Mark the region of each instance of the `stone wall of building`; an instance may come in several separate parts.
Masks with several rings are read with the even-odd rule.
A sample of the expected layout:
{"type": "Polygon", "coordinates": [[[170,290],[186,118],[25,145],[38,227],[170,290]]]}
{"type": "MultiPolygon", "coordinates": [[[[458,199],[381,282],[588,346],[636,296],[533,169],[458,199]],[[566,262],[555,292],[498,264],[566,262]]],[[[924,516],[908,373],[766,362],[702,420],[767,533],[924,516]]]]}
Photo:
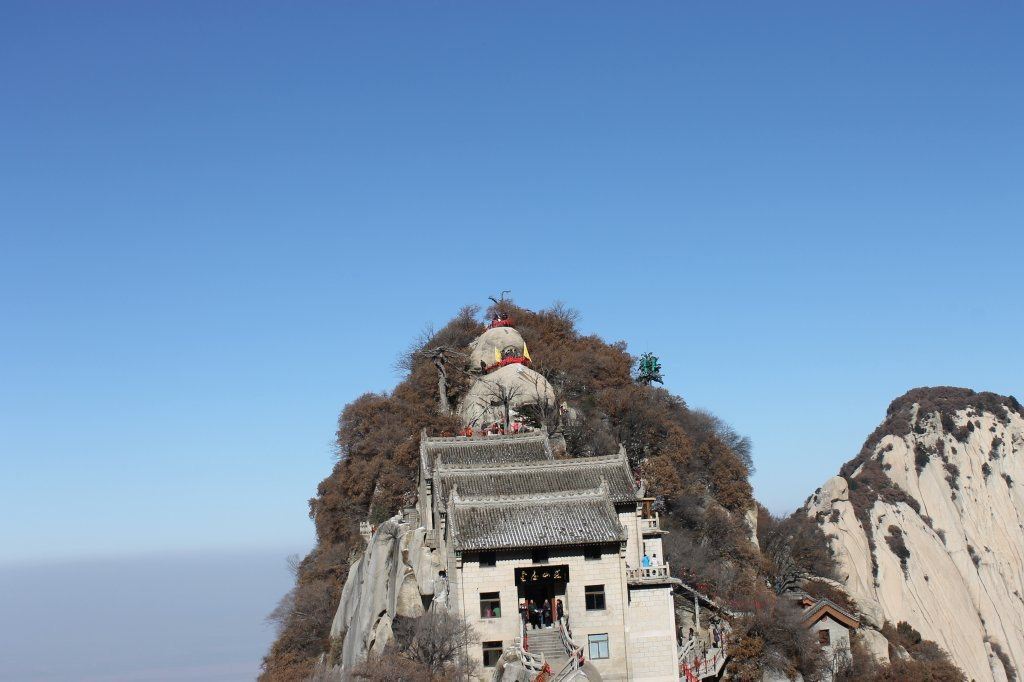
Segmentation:
{"type": "Polygon", "coordinates": [[[589,661],[588,636],[594,634],[608,634],[609,658],[593,660],[593,664],[606,680],[625,679],[626,661],[625,619],[627,606],[624,585],[625,564],[617,549],[608,546],[599,559],[585,559],[582,548],[550,549],[547,564],[535,564],[529,551],[498,552],[495,566],[481,566],[477,556],[467,554],[460,569],[456,568],[458,603],[453,605],[474,628],[481,642],[470,650],[471,657],[485,672],[485,678],[489,680],[490,670],[482,668],[482,641],[500,641],[507,647],[519,634],[519,590],[514,581],[516,569],[539,567],[545,565],[568,565],[570,579],[561,598],[570,623],[575,642],[583,647],[589,661]],[[480,593],[500,593],[501,617],[481,618],[480,593]],[[586,610],[585,586],[604,585],[605,609],[598,611],[586,610]]]}
{"type": "Polygon", "coordinates": [[[618,514],[621,523],[626,530],[627,536],[626,561],[630,567],[639,567],[639,558],[642,553],[641,545],[642,539],[637,521],[637,514],[635,510],[632,510],[624,512],[620,510],[618,514]]]}
{"type": "Polygon", "coordinates": [[[828,661],[837,656],[850,657],[850,640],[849,629],[829,615],[825,615],[817,622],[808,628],[817,642],[819,640],[819,632],[826,629],[829,633],[829,643],[821,647],[828,661]]]}
{"type": "Polygon", "coordinates": [[[672,590],[669,585],[652,587],[630,587],[627,636],[630,658],[634,663],[630,667],[629,680],[674,681],[679,679],[673,608],[672,590]]]}

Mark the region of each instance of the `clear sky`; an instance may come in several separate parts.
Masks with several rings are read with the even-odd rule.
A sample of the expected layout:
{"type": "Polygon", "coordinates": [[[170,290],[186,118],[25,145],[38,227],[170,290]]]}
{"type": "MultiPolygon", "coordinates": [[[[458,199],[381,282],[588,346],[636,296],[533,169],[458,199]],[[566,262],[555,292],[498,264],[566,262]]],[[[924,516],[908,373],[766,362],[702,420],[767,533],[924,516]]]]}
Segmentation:
{"type": "Polygon", "coordinates": [[[506,288],[528,308],[563,300],[582,311],[582,329],[661,356],[669,389],[723,417],[754,441],[756,493],[773,511],[791,510],[857,451],[892,399],[912,386],[948,384],[1024,394],[1022,271],[1024,196],[1024,10],[1019,2],[496,3],[4,2],[0,12],[0,563],[176,551],[305,547],[312,541],[306,502],[333,464],[332,439],[338,410],[358,394],[395,385],[394,358],[422,328],[506,288]]]}

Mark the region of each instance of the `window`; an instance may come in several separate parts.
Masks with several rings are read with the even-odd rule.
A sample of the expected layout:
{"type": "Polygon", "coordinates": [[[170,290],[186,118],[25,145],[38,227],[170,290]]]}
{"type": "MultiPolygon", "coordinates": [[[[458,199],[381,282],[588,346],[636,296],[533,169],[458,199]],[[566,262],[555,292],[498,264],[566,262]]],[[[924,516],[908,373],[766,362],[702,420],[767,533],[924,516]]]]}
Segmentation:
{"type": "Polygon", "coordinates": [[[586,560],[600,560],[602,555],[601,546],[589,546],[584,549],[584,556],[586,560]]]}
{"type": "Polygon", "coordinates": [[[819,644],[824,645],[830,645],[830,631],[826,629],[818,630],[818,636],[819,644]]]}
{"type": "Polygon", "coordinates": [[[480,618],[501,618],[500,599],[499,592],[490,592],[488,593],[480,593],[480,618]]]}
{"type": "Polygon", "coordinates": [[[479,563],[481,567],[492,567],[496,565],[496,552],[481,552],[479,555],[479,563]]]}
{"type": "Polygon", "coordinates": [[[598,659],[605,659],[609,658],[609,645],[608,636],[605,632],[604,634],[592,634],[588,636],[589,650],[589,657],[591,660],[598,659]]]}
{"type": "Polygon", "coordinates": [[[585,602],[587,610],[605,610],[605,593],[603,585],[585,586],[585,602]]]}
{"type": "Polygon", "coordinates": [[[482,643],[482,651],[483,665],[486,667],[494,667],[500,658],[503,650],[503,645],[502,641],[486,641],[482,643]]]}
{"type": "Polygon", "coordinates": [[[532,553],[532,559],[533,563],[547,563],[549,556],[547,549],[534,549],[532,553]]]}

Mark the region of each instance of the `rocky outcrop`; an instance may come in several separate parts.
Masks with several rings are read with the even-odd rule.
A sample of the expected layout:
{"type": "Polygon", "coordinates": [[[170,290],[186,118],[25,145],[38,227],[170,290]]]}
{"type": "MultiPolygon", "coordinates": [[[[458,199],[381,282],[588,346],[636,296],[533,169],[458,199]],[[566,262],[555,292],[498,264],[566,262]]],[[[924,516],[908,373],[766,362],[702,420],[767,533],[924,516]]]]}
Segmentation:
{"type": "Polygon", "coordinates": [[[488,426],[492,423],[504,424],[506,415],[506,406],[511,420],[526,406],[541,406],[548,411],[554,410],[556,405],[555,393],[548,381],[539,373],[522,364],[511,364],[497,369],[475,381],[468,391],[460,406],[460,414],[463,424],[479,428],[488,426]]]}
{"type": "Polygon", "coordinates": [[[470,343],[470,354],[469,367],[471,371],[483,370],[499,361],[506,353],[522,358],[526,352],[526,344],[520,333],[511,326],[503,326],[488,329],[470,343]]]}
{"type": "Polygon", "coordinates": [[[381,524],[374,532],[363,555],[352,564],[331,628],[331,639],[343,641],[339,670],[350,670],[370,653],[380,653],[392,637],[392,624],[396,617],[418,617],[424,613],[424,598],[433,594],[434,580],[441,566],[438,554],[426,546],[426,529],[416,527],[397,516],[381,524]]]}
{"type": "MultiPolygon", "coordinates": [[[[846,590],[854,599],[866,623],[877,628],[885,622],[905,621],[947,650],[970,680],[1008,680],[1011,667],[1024,671],[1024,487],[1024,412],[1014,399],[957,389],[918,389],[892,403],[887,419],[867,442],[860,455],[813,494],[804,507],[830,539],[846,590]]],[[[871,641],[871,649],[881,649],[881,642],[871,641]]]]}

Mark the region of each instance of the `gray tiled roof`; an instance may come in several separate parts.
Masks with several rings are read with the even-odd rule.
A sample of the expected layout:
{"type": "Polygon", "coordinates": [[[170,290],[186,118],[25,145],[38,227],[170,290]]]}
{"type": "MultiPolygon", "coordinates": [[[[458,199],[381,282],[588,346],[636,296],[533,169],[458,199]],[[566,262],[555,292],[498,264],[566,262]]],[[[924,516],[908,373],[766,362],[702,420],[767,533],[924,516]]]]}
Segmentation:
{"type": "Polygon", "coordinates": [[[445,465],[439,465],[435,472],[435,490],[439,496],[439,504],[446,505],[452,487],[457,485],[461,496],[535,495],[549,493],[589,490],[599,488],[603,479],[608,482],[610,496],[613,502],[630,502],[638,499],[633,475],[625,458],[617,455],[598,457],[584,457],[566,460],[518,461],[512,465],[500,465],[470,469],[450,469],[445,465]]]}
{"type": "Polygon", "coordinates": [[[853,621],[860,622],[857,617],[831,600],[826,598],[819,598],[816,602],[809,607],[802,615],[802,622],[813,622],[816,618],[817,614],[828,607],[830,607],[842,615],[853,621]]]}
{"type": "Polygon", "coordinates": [[[462,500],[457,491],[453,494],[448,506],[449,529],[454,548],[458,550],[475,550],[574,545],[625,541],[626,534],[605,486],[601,489],[569,494],[540,496],[512,496],[497,498],[473,498],[462,500]]]}
{"type": "Polygon", "coordinates": [[[425,471],[432,472],[436,464],[451,467],[467,468],[517,462],[551,460],[552,456],[545,430],[539,430],[523,434],[500,436],[476,437],[431,438],[423,437],[421,441],[421,461],[425,471]]]}

